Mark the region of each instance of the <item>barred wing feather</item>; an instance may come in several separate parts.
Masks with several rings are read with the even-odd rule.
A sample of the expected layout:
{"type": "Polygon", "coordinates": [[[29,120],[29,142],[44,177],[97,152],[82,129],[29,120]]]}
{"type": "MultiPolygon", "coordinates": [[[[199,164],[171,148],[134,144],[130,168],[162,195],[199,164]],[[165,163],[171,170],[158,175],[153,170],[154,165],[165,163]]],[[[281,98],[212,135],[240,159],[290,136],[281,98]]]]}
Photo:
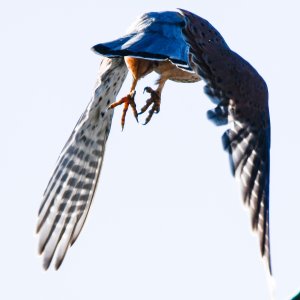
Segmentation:
{"type": "Polygon", "coordinates": [[[127,69],[125,64],[123,58],[104,58],[101,62],[99,74],[93,98],[75,127],[59,158],[55,169],[45,191],[39,212],[37,228],[37,232],[39,235],[39,252],[44,258],[43,263],[44,269],[48,268],[56,252],[55,269],[59,268],[69,247],[75,242],[83,226],[89,210],[96,188],[104,156],[106,142],[109,134],[113,115],[113,110],[107,110],[107,106],[114,101],[127,75],[127,69]]]}
{"type": "Polygon", "coordinates": [[[240,56],[229,48],[221,34],[207,21],[189,12],[181,10],[186,19],[186,25],[183,31],[184,36],[190,48],[190,64],[196,73],[203,78],[206,83],[204,91],[218,107],[207,112],[207,117],[217,125],[223,125],[230,123],[231,127],[223,134],[223,146],[229,153],[232,170],[234,175],[240,182],[243,202],[247,205],[250,211],[253,231],[257,231],[259,237],[261,254],[265,261],[271,275],[271,268],[269,230],[269,208],[270,130],[270,122],[268,104],[268,91],[267,86],[263,79],[253,67],[240,56]]]}

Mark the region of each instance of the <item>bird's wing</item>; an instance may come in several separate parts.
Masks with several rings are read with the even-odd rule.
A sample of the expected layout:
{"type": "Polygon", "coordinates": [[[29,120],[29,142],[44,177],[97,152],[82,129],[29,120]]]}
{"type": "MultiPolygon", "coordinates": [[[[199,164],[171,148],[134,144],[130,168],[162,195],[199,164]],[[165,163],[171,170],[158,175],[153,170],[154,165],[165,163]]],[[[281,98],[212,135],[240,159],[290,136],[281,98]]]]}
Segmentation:
{"type": "Polygon", "coordinates": [[[253,230],[258,232],[260,243],[261,255],[266,259],[268,267],[271,274],[269,227],[269,194],[270,162],[270,124],[268,104],[268,91],[265,82],[253,67],[236,53],[230,50],[220,33],[207,21],[189,12],[181,10],[186,19],[186,25],[183,31],[186,40],[190,47],[190,65],[207,83],[204,90],[217,106],[214,110],[208,111],[208,118],[218,125],[222,125],[231,122],[232,127],[223,134],[223,146],[229,153],[232,170],[234,175],[240,181],[243,201],[250,209],[253,230]]]}
{"type": "Polygon", "coordinates": [[[99,177],[104,155],[106,143],[109,133],[113,114],[113,110],[107,110],[107,106],[114,101],[126,77],[128,71],[123,58],[116,58],[114,59],[104,58],[101,62],[98,79],[93,97],[91,101],[75,127],[59,158],[55,169],[45,191],[39,212],[37,228],[37,232],[39,235],[39,252],[44,255],[43,265],[46,270],[49,266],[56,251],[55,269],[59,268],[69,247],[75,242],[81,230],[87,216],[95,191],[99,177]]]}
{"type": "Polygon", "coordinates": [[[92,48],[95,52],[103,55],[109,57],[128,56],[154,60],[164,60],[169,59],[180,68],[186,69],[190,69],[188,62],[188,47],[182,36],[182,27],[184,24],[184,18],[177,12],[166,11],[164,12],[152,12],[144,14],[137,19],[130,27],[125,36],[110,42],[98,44],[92,48]]]}

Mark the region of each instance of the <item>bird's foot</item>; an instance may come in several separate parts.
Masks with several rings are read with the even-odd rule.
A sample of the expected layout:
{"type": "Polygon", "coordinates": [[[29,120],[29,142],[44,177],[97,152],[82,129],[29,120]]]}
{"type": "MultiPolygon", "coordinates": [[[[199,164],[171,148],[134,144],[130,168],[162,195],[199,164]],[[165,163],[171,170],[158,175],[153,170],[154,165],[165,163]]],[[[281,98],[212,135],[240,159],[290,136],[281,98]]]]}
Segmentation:
{"type": "Polygon", "coordinates": [[[138,114],[136,109],[136,105],[134,99],[136,93],[137,92],[133,91],[126,96],[108,106],[108,109],[112,109],[119,105],[124,104],[123,112],[122,114],[121,121],[122,131],[124,128],[126,115],[129,105],[132,108],[134,116],[138,123],[138,114]]]}
{"type": "Polygon", "coordinates": [[[145,121],[144,125],[146,125],[151,119],[154,113],[159,113],[160,109],[161,99],[157,92],[155,91],[150,87],[145,87],[144,92],[146,91],[146,92],[151,94],[151,97],[147,100],[145,105],[142,107],[140,113],[139,111],[139,115],[142,114],[152,105],[151,109],[149,110],[148,115],[145,121]]]}

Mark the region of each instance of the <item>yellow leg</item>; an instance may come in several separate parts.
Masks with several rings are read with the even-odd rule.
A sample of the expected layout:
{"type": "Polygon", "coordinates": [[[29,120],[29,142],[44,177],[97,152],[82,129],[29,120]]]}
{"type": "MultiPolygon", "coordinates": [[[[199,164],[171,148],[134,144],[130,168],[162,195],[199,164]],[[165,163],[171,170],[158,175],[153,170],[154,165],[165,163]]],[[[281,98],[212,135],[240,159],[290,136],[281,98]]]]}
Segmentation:
{"type": "Polygon", "coordinates": [[[126,116],[127,111],[129,106],[131,106],[134,115],[138,123],[138,114],[136,109],[136,105],[134,100],[135,94],[135,88],[137,84],[138,79],[134,78],[131,86],[130,93],[126,96],[115,102],[110,105],[109,105],[108,109],[112,109],[119,105],[124,104],[123,112],[122,113],[121,121],[122,131],[124,128],[126,116]]]}
{"type": "Polygon", "coordinates": [[[131,86],[130,93],[126,96],[121,99],[120,100],[113,103],[107,108],[110,109],[114,108],[119,105],[124,104],[124,106],[121,120],[122,130],[123,130],[125,123],[126,114],[129,106],[131,106],[134,115],[137,121],[138,121],[138,114],[136,109],[136,105],[134,100],[135,94],[135,90],[138,80],[143,77],[152,72],[154,67],[153,62],[154,61],[149,60],[141,59],[130,57],[125,57],[125,62],[127,66],[133,77],[132,85],[131,86]]]}

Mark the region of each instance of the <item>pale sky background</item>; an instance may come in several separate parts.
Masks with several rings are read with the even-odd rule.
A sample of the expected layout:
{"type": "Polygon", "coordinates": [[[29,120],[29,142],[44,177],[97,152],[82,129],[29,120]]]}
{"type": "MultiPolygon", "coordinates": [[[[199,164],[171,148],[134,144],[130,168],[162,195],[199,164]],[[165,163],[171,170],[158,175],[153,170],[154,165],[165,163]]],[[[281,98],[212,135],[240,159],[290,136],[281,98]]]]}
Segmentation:
{"type": "MultiPolygon", "coordinates": [[[[179,7],[189,10],[210,21],[221,33],[231,47],[251,63],[265,79],[269,88],[272,131],[270,211],[271,251],[277,299],[288,299],[300,289],[300,230],[299,167],[300,163],[299,120],[300,101],[299,97],[300,9],[299,1],[226,0],[192,1],[108,1],[97,0],[69,1],[54,0],[50,1],[2,1],[0,5],[0,27],[1,49],[0,61],[1,141],[0,158],[1,214],[0,299],[63,300],[67,299],[140,300],[224,299],[263,300],[269,298],[267,277],[259,253],[258,239],[250,232],[250,218],[239,197],[239,187],[230,174],[227,154],[222,150],[221,136],[225,128],[217,128],[206,119],[206,111],[213,106],[202,91],[202,84],[183,84],[168,82],[163,93],[161,111],[147,126],[137,125],[131,113],[128,114],[125,130],[121,133],[120,120],[121,108],[116,111],[97,192],[87,221],[80,237],[68,253],[60,271],[43,271],[41,258],[37,255],[36,220],[41,198],[61,149],[91,97],[99,65],[99,58],[89,48],[100,42],[109,41],[121,36],[139,14],[151,11],[173,10],[179,7]]],[[[148,97],[141,92],[144,86],[153,84],[156,74],[139,83],[136,99],[139,108],[148,97]]],[[[119,95],[123,97],[128,91],[131,79],[129,75],[119,95]]]]}

